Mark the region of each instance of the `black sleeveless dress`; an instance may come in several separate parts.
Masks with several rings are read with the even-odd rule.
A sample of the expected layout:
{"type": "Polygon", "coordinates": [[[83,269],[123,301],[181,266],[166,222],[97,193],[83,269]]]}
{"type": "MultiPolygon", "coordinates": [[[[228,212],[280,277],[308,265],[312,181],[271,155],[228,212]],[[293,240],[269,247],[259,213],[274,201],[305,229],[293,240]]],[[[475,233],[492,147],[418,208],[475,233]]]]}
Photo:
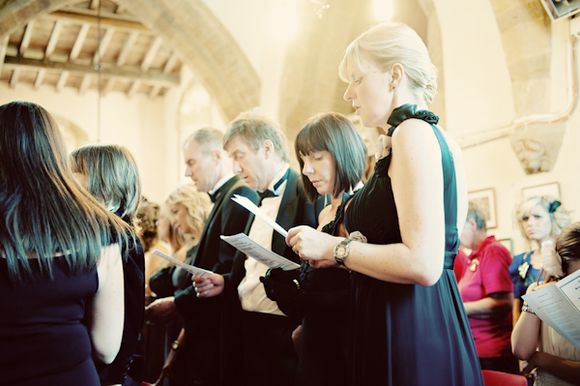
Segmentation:
{"type": "MultiPolygon", "coordinates": [[[[350,288],[350,274],[348,270],[336,267],[315,269],[304,261],[301,266],[300,275],[301,294],[299,298],[302,314],[302,333],[296,386],[348,386],[348,340],[346,335],[348,314],[348,304],[350,288]]],[[[337,236],[339,227],[343,222],[346,204],[349,199],[348,194],[343,194],[343,201],[337,210],[334,220],[324,226],[320,231],[337,236]]]]}
{"type": "Polygon", "coordinates": [[[87,325],[87,309],[98,288],[98,278],[96,269],[79,273],[71,272],[64,257],[55,257],[53,265],[53,280],[41,274],[38,262],[32,258],[30,262],[34,277],[17,283],[9,277],[6,259],[0,258],[0,385],[21,386],[99,386],[100,382],[92,358],[92,346],[89,329],[87,325]]]}
{"type": "MultiPolygon", "coordinates": [[[[458,247],[456,178],[452,155],[439,129],[435,127],[439,117],[428,111],[416,111],[415,105],[403,105],[394,110],[388,121],[391,135],[400,123],[409,118],[422,119],[431,125],[441,148],[444,183],[445,231],[445,256],[443,274],[434,286],[400,284],[385,282],[357,273],[352,273],[353,308],[352,313],[351,384],[357,386],[387,385],[394,386],[423,386],[428,385],[453,386],[457,385],[474,386],[482,385],[480,368],[471,333],[453,272],[453,261],[458,247]]],[[[390,178],[387,173],[391,160],[390,155],[377,162],[374,173],[365,186],[353,197],[345,216],[345,225],[348,232],[359,231],[373,244],[389,244],[402,242],[390,178]]]]}

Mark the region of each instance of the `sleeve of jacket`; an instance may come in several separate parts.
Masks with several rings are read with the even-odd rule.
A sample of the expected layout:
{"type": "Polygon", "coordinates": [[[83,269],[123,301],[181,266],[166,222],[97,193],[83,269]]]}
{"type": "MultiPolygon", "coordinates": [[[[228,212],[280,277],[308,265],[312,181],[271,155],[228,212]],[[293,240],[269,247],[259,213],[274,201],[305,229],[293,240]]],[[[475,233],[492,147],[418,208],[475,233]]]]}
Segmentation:
{"type": "MultiPolygon", "coordinates": [[[[251,213],[240,205],[230,199],[225,203],[221,214],[222,218],[222,226],[221,235],[232,235],[245,232],[251,213]]],[[[212,271],[216,273],[225,274],[231,271],[234,258],[239,251],[234,247],[221,239],[219,245],[218,259],[212,271]]],[[[259,198],[257,193],[246,186],[240,186],[234,190],[232,195],[237,195],[246,197],[251,201],[257,205],[259,198]]]]}

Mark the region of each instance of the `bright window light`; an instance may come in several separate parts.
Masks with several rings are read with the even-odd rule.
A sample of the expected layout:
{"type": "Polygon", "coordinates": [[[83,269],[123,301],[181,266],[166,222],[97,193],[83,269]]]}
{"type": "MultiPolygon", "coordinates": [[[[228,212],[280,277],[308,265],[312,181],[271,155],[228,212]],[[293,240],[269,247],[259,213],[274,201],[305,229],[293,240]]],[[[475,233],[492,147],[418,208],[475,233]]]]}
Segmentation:
{"type": "Polygon", "coordinates": [[[375,19],[379,21],[386,21],[391,19],[393,14],[393,0],[373,0],[373,14],[375,19]]]}
{"type": "Polygon", "coordinates": [[[298,30],[299,19],[297,6],[298,2],[295,0],[277,0],[269,2],[271,8],[270,17],[268,21],[269,25],[269,30],[271,34],[271,39],[277,42],[286,43],[292,40],[296,34],[298,30]]]}

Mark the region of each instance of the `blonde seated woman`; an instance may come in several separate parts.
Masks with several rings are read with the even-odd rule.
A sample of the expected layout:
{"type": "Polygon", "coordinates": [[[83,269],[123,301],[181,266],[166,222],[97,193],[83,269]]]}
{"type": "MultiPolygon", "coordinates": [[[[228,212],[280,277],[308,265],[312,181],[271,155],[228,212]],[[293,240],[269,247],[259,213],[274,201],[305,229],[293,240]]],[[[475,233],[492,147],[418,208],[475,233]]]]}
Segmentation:
{"type": "Polygon", "coordinates": [[[517,216],[521,233],[529,242],[531,249],[513,257],[509,270],[514,287],[513,320],[514,326],[520,316],[522,304],[522,296],[531,284],[544,279],[542,275],[541,246],[543,242],[555,240],[563,228],[571,223],[569,214],[563,207],[560,201],[552,197],[542,196],[536,196],[527,199],[518,207],[517,216]]]}
{"type": "MultiPolygon", "coordinates": [[[[157,224],[158,237],[170,245],[173,257],[181,261],[189,262],[198,243],[207,218],[211,209],[211,202],[207,194],[197,191],[193,185],[189,184],[180,187],[171,193],[162,206],[157,224]]],[[[172,296],[175,290],[182,289],[191,284],[187,272],[180,268],[171,266],[163,269],[153,274],[149,283],[152,291],[160,298],[172,296]]]]}

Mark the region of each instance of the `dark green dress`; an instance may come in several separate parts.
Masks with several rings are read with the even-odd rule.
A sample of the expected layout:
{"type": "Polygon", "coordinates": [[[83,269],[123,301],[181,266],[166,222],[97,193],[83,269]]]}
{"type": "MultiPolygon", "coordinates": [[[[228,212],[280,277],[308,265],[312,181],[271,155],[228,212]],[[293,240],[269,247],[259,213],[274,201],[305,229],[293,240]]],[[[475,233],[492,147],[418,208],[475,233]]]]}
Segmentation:
{"type": "MultiPolygon", "coordinates": [[[[440,278],[434,286],[409,285],[385,282],[357,273],[352,274],[353,295],[352,324],[349,330],[352,334],[351,359],[352,366],[351,384],[357,386],[363,385],[418,386],[432,385],[451,386],[461,385],[470,386],[482,385],[479,362],[453,271],[453,260],[458,248],[456,179],[452,155],[439,129],[435,127],[439,117],[428,111],[416,111],[415,105],[403,105],[394,110],[388,121],[391,135],[400,123],[409,118],[422,119],[431,125],[441,147],[444,184],[444,199],[446,231],[444,269],[440,278]]],[[[374,173],[368,182],[353,198],[345,216],[345,225],[348,232],[359,231],[373,244],[401,243],[401,237],[390,178],[387,173],[391,159],[390,155],[377,162],[374,173]]]]}

